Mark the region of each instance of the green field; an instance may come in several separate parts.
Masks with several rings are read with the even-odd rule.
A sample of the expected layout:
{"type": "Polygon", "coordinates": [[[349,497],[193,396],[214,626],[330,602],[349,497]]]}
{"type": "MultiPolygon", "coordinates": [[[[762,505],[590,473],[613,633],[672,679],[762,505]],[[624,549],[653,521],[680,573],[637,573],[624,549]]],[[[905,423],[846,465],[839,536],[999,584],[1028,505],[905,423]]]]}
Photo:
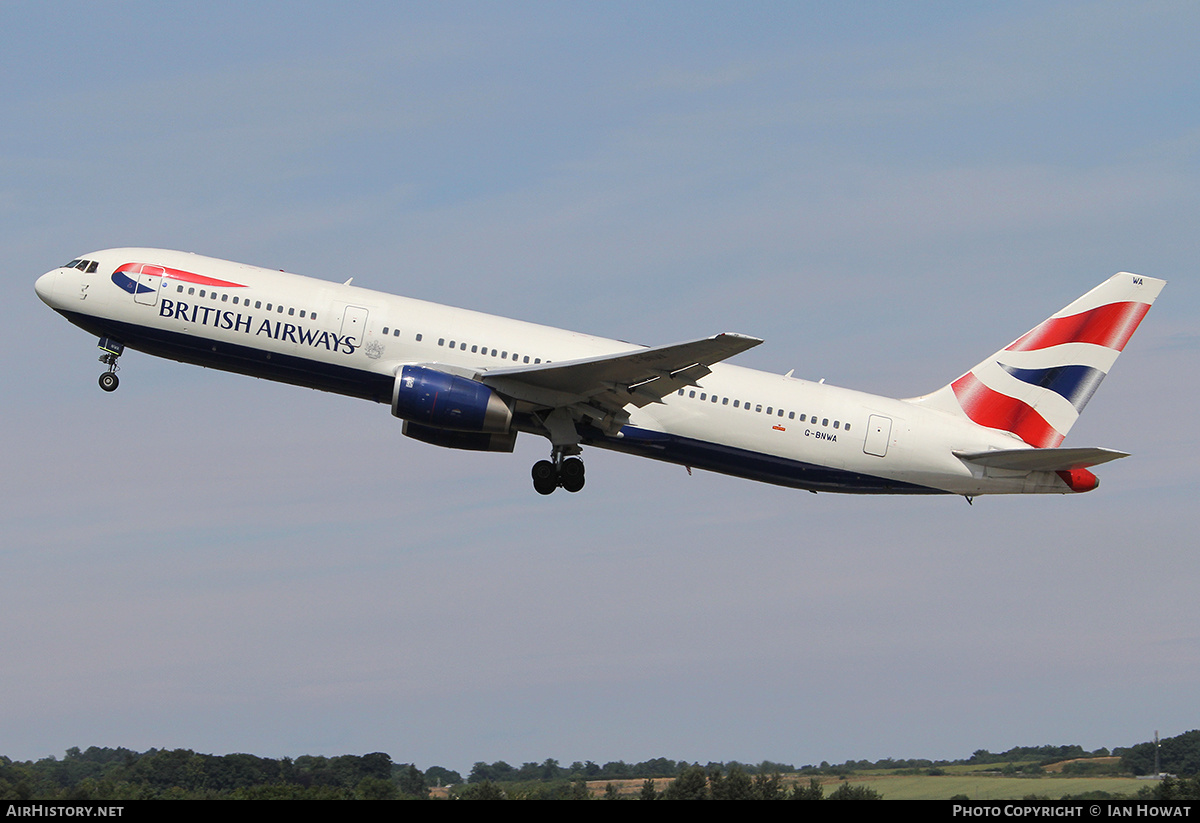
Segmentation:
{"type": "MultiPolygon", "coordinates": [[[[1077,795],[1086,792],[1097,791],[1134,796],[1142,787],[1154,787],[1156,782],[1126,777],[1012,777],[977,773],[973,774],[951,774],[940,776],[856,776],[849,781],[854,785],[863,784],[881,793],[885,800],[928,799],[945,800],[957,795],[965,795],[972,800],[1015,800],[1031,795],[1056,799],[1068,794],[1077,795]]],[[[837,785],[826,783],[827,796],[837,785]]]]}

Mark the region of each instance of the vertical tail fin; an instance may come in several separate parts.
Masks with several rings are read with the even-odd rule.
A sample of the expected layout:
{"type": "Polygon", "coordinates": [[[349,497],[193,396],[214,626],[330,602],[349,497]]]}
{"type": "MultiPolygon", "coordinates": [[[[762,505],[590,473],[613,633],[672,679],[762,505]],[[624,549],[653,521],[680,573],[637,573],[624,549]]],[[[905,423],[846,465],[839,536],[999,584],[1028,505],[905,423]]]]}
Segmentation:
{"type": "Polygon", "coordinates": [[[1038,449],[1058,447],[1128,341],[1166,282],[1158,279],[1122,272],[1096,287],[948,385],[911,402],[963,415],[979,425],[1012,433],[1038,449]]]}

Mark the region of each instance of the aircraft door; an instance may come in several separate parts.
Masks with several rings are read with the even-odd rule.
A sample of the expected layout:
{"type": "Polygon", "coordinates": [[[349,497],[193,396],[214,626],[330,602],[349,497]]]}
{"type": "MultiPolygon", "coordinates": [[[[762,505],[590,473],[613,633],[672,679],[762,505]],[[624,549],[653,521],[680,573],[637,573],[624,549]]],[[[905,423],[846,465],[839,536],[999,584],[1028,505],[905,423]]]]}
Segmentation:
{"type": "Polygon", "coordinates": [[[366,308],[351,306],[345,306],[341,328],[341,336],[345,338],[349,337],[354,338],[356,345],[363,345],[365,332],[367,326],[368,312],[366,308]]]}
{"type": "Polygon", "coordinates": [[[157,305],[159,289],[166,271],[162,267],[145,264],[140,267],[141,271],[137,275],[135,279],[136,286],[134,292],[135,301],[145,305],[157,305]]]}
{"type": "Polygon", "coordinates": [[[876,456],[882,457],[886,456],[891,433],[892,422],[890,418],[879,415],[870,415],[864,445],[864,452],[876,456]]]}

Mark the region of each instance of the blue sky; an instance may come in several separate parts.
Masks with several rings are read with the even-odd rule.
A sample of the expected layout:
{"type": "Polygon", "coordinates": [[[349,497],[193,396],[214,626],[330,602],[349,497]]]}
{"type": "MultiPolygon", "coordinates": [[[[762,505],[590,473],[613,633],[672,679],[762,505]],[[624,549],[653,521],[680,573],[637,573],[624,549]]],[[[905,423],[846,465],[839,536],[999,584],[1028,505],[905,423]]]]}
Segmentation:
{"type": "Polygon", "coordinates": [[[0,282],[9,325],[0,510],[1,754],[25,760],[92,745],[285,755],[388,752],[396,761],[468,769],[475,760],[771,760],[799,764],[886,756],[949,758],[1045,742],[1117,747],[1200,727],[1200,571],[1194,546],[1200,95],[1195,67],[1200,15],[1190,3],[840,4],[208,4],[6,4],[0,8],[0,235],[9,260],[0,282]],[[540,499],[527,481],[546,444],[523,437],[515,455],[455,454],[406,439],[385,407],[127,354],[119,393],[100,393],[94,341],[47,310],[32,292],[35,276],[87,251],[128,244],[177,248],[654,345],[730,330],[766,339],[736,363],[900,397],[933,390],[1119,269],[1165,278],[1169,285],[1065,444],[1125,449],[1135,456],[1103,468],[1101,489],[1080,497],[910,500],[817,496],[591,451],[586,492],[540,499]]]}

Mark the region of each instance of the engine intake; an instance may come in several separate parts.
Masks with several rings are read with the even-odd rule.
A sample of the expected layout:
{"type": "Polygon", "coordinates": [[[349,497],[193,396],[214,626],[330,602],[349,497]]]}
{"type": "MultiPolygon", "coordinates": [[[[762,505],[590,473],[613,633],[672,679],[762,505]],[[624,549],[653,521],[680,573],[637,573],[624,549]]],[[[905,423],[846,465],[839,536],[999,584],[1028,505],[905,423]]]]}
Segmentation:
{"type": "Polygon", "coordinates": [[[512,409],[502,397],[489,387],[477,381],[418,366],[404,366],[396,377],[393,390],[392,415],[428,427],[460,432],[507,434],[511,429],[512,409]]]}

